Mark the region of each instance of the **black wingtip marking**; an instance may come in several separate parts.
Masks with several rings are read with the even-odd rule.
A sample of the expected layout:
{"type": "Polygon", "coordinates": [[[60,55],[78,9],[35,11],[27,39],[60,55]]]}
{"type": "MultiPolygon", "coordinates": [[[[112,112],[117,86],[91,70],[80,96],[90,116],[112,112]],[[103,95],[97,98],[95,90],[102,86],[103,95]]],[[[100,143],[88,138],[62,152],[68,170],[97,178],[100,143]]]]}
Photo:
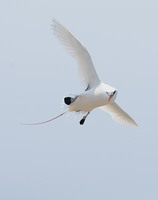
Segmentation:
{"type": "Polygon", "coordinates": [[[70,105],[72,101],[72,98],[70,97],[65,97],[64,100],[65,104],[70,105]]]}

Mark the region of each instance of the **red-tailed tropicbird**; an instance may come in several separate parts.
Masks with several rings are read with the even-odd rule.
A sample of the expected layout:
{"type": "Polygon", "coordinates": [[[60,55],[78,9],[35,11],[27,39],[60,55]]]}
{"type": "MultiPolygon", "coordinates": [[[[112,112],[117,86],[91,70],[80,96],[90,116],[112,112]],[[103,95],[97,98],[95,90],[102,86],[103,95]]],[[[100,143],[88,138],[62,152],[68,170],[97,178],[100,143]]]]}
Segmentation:
{"type": "Polygon", "coordinates": [[[102,82],[99,78],[94,67],[91,57],[88,52],[86,48],[71,34],[66,28],[55,19],[53,19],[53,27],[54,33],[59,40],[64,46],[69,53],[76,59],[78,65],[78,69],[81,80],[84,86],[84,92],[80,94],[72,96],[66,97],[64,98],[64,102],[67,106],[67,110],[63,113],[56,117],[47,121],[38,123],[30,124],[24,124],[27,125],[36,125],[46,123],[51,121],[61,116],[67,112],[77,112],[75,113],[83,112],[85,113],[83,117],[80,121],[80,124],[83,125],[87,116],[92,110],[96,108],[100,108],[105,111],[109,113],[116,122],[123,124],[137,126],[136,122],[124,111],[115,103],[116,95],[117,97],[117,92],[116,88],[110,86],[102,82]]]}

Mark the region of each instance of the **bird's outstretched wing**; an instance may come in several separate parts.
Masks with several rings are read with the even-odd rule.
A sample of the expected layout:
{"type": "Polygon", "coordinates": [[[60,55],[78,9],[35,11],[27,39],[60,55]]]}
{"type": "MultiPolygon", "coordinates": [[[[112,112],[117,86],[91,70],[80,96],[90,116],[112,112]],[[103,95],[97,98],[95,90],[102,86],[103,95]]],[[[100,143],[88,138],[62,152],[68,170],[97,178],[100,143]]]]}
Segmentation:
{"type": "Polygon", "coordinates": [[[109,113],[113,119],[117,122],[121,124],[129,125],[138,126],[134,120],[124,111],[114,102],[115,103],[111,103],[107,105],[101,107],[99,107],[103,110],[109,113]]]}
{"type": "Polygon", "coordinates": [[[90,56],[88,52],[84,46],[71,34],[68,30],[55,19],[53,19],[53,27],[54,33],[60,41],[65,47],[72,56],[77,60],[79,73],[82,83],[83,81],[84,87],[85,89],[89,89],[94,87],[98,85],[100,82],[100,81],[94,67],[90,56]]]}

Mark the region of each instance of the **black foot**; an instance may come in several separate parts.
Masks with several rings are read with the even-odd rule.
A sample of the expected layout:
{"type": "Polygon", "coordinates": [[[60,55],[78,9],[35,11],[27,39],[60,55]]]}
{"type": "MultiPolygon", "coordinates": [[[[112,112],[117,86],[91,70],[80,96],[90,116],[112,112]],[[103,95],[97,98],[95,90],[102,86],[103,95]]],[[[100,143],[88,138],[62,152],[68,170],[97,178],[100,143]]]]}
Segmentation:
{"type": "Polygon", "coordinates": [[[72,98],[70,97],[65,97],[64,100],[65,104],[70,105],[72,101],[72,98]]]}
{"type": "Polygon", "coordinates": [[[80,121],[80,125],[83,125],[85,121],[85,119],[81,119],[80,121]]]}

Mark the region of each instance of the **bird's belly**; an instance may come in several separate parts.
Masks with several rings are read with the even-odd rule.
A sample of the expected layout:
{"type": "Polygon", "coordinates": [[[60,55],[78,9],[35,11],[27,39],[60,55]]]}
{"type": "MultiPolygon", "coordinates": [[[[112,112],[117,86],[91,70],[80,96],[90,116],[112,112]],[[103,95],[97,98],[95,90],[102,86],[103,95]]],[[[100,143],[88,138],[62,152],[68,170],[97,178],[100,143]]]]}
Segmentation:
{"type": "Polygon", "coordinates": [[[70,103],[69,110],[70,112],[77,111],[84,111],[89,112],[93,110],[94,108],[102,106],[107,104],[108,103],[105,99],[105,98],[101,96],[91,95],[90,96],[86,95],[80,95],[71,105],[70,103]]]}

